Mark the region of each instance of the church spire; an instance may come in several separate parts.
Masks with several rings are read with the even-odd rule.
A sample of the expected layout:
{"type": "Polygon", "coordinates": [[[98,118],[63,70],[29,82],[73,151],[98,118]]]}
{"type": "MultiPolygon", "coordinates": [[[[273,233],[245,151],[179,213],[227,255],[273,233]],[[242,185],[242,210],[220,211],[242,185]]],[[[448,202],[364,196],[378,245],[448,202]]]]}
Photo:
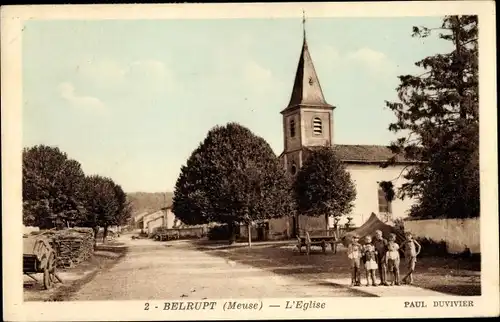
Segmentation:
{"type": "Polygon", "coordinates": [[[326,102],[309,51],[306,39],[305,18],[305,13],[303,10],[303,17],[302,21],[303,27],[303,43],[296,73],[295,80],[290,101],[287,107],[283,112],[301,106],[308,106],[318,108],[322,108],[333,109],[333,107],[326,102]]]}

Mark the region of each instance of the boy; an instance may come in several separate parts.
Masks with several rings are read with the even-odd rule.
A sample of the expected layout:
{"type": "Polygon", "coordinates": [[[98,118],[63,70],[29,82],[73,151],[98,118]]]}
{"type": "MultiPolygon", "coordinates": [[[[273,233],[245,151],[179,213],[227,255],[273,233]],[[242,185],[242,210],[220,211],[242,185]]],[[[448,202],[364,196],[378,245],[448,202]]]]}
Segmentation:
{"type": "Polygon", "coordinates": [[[402,279],[403,283],[409,284],[413,284],[413,273],[415,269],[416,262],[416,258],[421,250],[421,245],[415,240],[410,232],[406,232],[405,235],[406,239],[402,246],[407,264],[408,271],[407,275],[402,279]]]}
{"type": "Polygon", "coordinates": [[[387,244],[388,244],[387,240],[383,238],[382,231],[376,229],[375,233],[375,237],[373,241],[373,244],[377,252],[377,261],[380,278],[380,285],[389,286],[386,280],[386,276],[387,270],[385,258],[387,251],[387,244]]]}
{"type": "Polygon", "coordinates": [[[396,234],[390,234],[387,248],[388,248],[385,258],[387,267],[389,272],[393,274],[393,280],[390,285],[400,286],[399,279],[400,275],[399,268],[400,263],[399,246],[396,242],[396,234]]]}
{"type": "Polygon", "coordinates": [[[360,262],[362,250],[361,246],[358,242],[359,237],[355,234],[352,238],[347,250],[347,254],[350,261],[351,269],[351,286],[361,286],[360,279],[360,262]]]}

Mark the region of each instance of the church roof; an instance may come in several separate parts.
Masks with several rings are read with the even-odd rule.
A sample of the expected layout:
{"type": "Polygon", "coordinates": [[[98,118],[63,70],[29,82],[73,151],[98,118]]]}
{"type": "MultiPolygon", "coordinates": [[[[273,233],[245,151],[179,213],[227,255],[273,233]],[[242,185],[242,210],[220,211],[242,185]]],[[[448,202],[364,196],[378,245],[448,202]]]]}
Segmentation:
{"type": "Polygon", "coordinates": [[[318,108],[333,109],[334,107],[326,102],[322,90],[308,47],[308,46],[304,31],[304,37],[303,44],[294,82],[292,93],[288,106],[281,112],[283,113],[301,106],[307,107],[308,106],[318,108]]]}
{"type": "MultiPolygon", "coordinates": [[[[409,160],[400,155],[394,155],[388,146],[378,145],[353,145],[335,144],[333,147],[341,161],[345,163],[358,164],[381,164],[387,161],[391,158],[395,156],[395,160],[396,164],[415,164],[420,161],[414,160],[409,160]]],[[[312,151],[316,149],[322,148],[322,146],[311,146],[309,147],[304,147],[302,151],[312,151]]],[[[279,156],[282,157],[283,154],[279,156]]]]}
{"type": "Polygon", "coordinates": [[[409,160],[400,155],[396,155],[392,152],[388,146],[378,145],[341,145],[335,144],[334,148],[337,154],[342,161],[346,163],[381,163],[385,162],[392,157],[396,157],[395,159],[396,163],[415,163],[415,161],[409,160]]]}

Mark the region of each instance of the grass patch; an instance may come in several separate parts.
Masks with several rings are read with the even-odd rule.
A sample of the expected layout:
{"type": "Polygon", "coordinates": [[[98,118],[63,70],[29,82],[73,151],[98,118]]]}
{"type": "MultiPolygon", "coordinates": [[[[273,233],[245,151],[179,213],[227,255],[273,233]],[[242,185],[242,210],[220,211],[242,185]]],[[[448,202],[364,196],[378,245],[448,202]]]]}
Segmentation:
{"type": "MultiPolygon", "coordinates": [[[[269,245],[265,247],[240,247],[208,250],[201,247],[199,249],[214,255],[233,261],[256,267],[276,273],[318,283],[324,283],[324,279],[339,278],[350,278],[350,269],[344,247],[340,247],[336,255],[329,250],[325,254],[315,248],[310,255],[302,254],[292,247],[282,247],[269,245]],[[293,265],[298,267],[293,269],[282,269],[293,265]]],[[[480,258],[476,257],[465,258],[459,255],[432,256],[428,253],[427,256],[418,259],[414,276],[415,285],[421,287],[449,294],[469,296],[481,294],[480,273],[480,258]]],[[[404,259],[402,259],[400,268],[402,277],[407,271],[404,259]]]]}

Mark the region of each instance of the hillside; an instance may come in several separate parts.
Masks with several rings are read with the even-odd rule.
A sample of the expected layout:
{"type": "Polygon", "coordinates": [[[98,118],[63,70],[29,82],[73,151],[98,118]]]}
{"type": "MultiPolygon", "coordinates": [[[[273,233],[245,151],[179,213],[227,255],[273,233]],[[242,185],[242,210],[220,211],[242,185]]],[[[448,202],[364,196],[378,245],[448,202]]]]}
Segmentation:
{"type": "Polygon", "coordinates": [[[173,193],[169,192],[164,193],[160,192],[153,193],[139,192],[134,192],[132,193],[127,193],[128,200],[130,201],[133,209],[133,215],[139,214],[145,212],[150,212],[155,211],[163,207],[172,205],[172,201],[173,193]]]}

